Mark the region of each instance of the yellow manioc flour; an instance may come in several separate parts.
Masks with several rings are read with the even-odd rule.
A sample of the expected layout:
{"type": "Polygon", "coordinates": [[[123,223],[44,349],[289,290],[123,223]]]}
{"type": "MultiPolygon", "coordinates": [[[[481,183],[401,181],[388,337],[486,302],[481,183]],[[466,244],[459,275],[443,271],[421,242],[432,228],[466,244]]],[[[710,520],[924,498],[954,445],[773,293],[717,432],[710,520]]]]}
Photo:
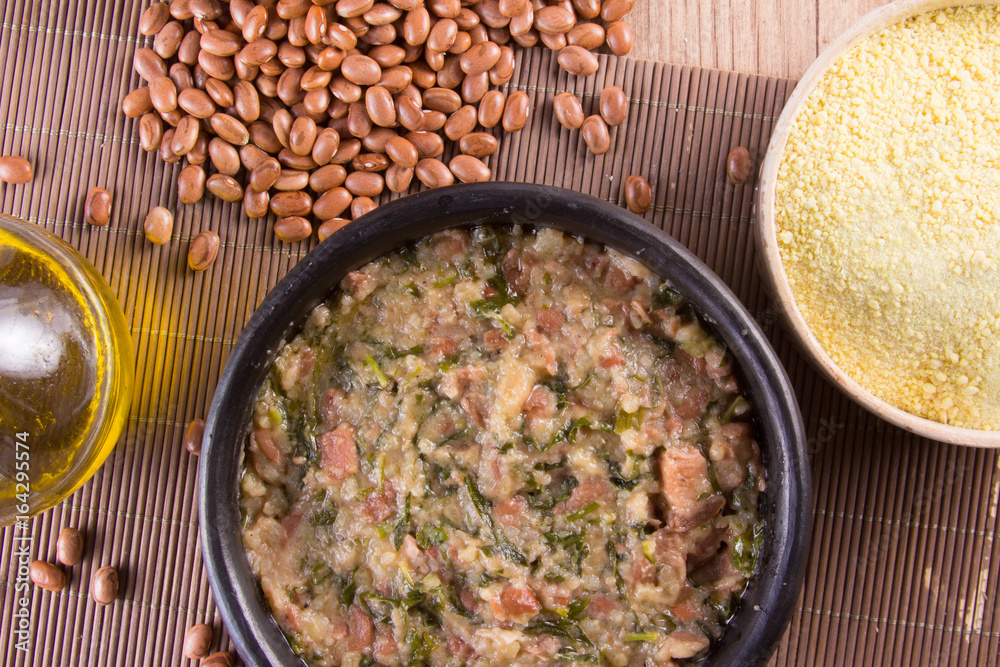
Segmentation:
{"type": "Polygon", "coordinates": [[[823,77],[795,121],[780,167],[777,186],[776,225],[781,258],[802,315],[827,353],[846,373],[883,400],[911,413],[952,425],[987,430],[1000,430],[1000,88],[1000,7],[972,6],[925,13],[881,31],[852,48],[823,77]]]}

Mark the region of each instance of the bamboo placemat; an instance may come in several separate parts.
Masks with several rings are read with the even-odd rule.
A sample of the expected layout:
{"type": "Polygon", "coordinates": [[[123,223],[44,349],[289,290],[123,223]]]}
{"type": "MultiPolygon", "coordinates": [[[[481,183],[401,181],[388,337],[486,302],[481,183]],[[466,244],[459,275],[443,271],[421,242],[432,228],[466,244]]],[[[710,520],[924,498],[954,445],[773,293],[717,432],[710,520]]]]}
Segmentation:
{"type": "MultiPolygon", "coordinates": [[[[12,612],[16,594],[13,530],[2,531],[0,661],[5,665],[162,665],[182,663],[181,642],[187,626],[206,621],[217,628],[215,647],[231,648],[210,595],[199,551],[195,495],[197,462],[180,443],[186,423],[203,414],[228,354],[245,321],[272,285],[309,250],[307,245],[277,242],[265,221],[249,221],[235,207],[212,198],[196,206],[178,206],[175,183],[178,169],[139,149],[136,126],[119,112],[121,99],[139,82],[131,67],[139,16],[146,3],[62,0],[50,3],[6,2],[0,27],[0,153],[24,154],[36,166],[36,180],[25,186],[0,186],[0,211],[28,219],[56,233],[90,258],[117,292],[133,335],[137,360],[136,387],[128,430],[102,470],[74,496],[31,521],[31,557],[52,560],[59,528],[74,525],[86,534],[86,558],[71,571],[69,587],[60,594],[31,591],[31,653],[16,650],[12,612]],[[189,239],[207,227],[219,232],[223,243],[219,261],[204,275],[186,270],[189,239]],[[165,205],[177,215],[174,239],[162,249],[145,241],[139,225],[153,205],[165,205]],[[82,198],[89,186],[102,185],[114,194],[112,222],[100,230],[82,223],[82,198]],[[88,599],[91,576],[105,563],[120,568],[123,589],[114,605],[101,608],[88,599]]],[[[489,160],[497,180],[531,181],[571,188],[621,203],[624,177],[643,173],[653,186],[654,207],[645,217],[686,244],[730,285],[767,331],[792,377],[805,417],[817,488],[813,545],[800,604],[772,665],[859,664],[993,664],[1000,649],[1000,607],[996,604],[1000,558],[995,541],[1000,475],[996,453],[939,444],[904,433],[861,410],[810,369],[781,330],[755,270],[752,237],[753,184],[734,186],[724,176],[728,149],[740,143],[759,159],[793,83],[784,80],[603,57],[600,72],[582,81],[567,76],[544,49],[519,53],[517,74],[508,87],[528,91],[536,110],[524,132],[501,137],[501,150],[489,160]],[[609,82],[622,86],[632,102],[628,122],[612,133],[612,151],[597,159],[585,152],[580,136],[557,126],[549,104],[556,91],[573,90],[592,108],[595,96],[609,82]]]]}

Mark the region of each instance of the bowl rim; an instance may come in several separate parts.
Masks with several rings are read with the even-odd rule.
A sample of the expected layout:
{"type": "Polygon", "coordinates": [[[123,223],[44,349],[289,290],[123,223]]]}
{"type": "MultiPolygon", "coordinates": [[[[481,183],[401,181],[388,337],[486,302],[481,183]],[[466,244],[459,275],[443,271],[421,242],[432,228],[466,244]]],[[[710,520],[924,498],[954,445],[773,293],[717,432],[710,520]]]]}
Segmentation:
{"type": "Polygon", "coordinates": [[[811,65],[796,86],[775,125],[761,166],[756,207],[756,237],[761,272],[787,328],[821,373],[865,409],[891,423],[917,435],[952,444],[985,448],[1000,448],[1000,431],[989,431],[949,425],[919,416],[901,409],[876,396],[838,366],[822,346],[803,317],[787,279],[778,247],[775,214],[778,172],[790,134],[797,118],[813,91],[825,75],[846,52],[875,33],[919,14],[945,8],[975,5],[1000,5],[1000,0],[898,0],[871,11],[833,42],[811,65]]]}
{"type": "Polygon", "coordinates": [[[240,533],[238,478],[253,399],[280,345],[292,335],[312,308],[331,293],[345,273],[406,242],[461,223],[466,225],[500,223],[550,226],[597,241],[639,260],[680,289],[732,351],[739,364],[744,387],[758,409],[758,429],[769,480],[761,511],[769,517],[768,550],[762,555],[758,571],[733,621],[710,659],[718,664],[763,665],[772,653],[793,612],[805,570],[811,536],[813,493],[803,422],[788,376],[758,325],[724,283],[681,244],[628,211],[591,196],[547,186],[497,182],[453,186],[422,192],[384,204],[323,242],[280,281],[256,309],[236,343],[220,378],[208,415],[199,466],[198,505],[202,554],[217,607],[243,659],[248,665],[303,664],[292,652],[260,596],[257,579],[252,575],[240,533]],[[261,355],[260,335],[268,346],[261,355]]]}

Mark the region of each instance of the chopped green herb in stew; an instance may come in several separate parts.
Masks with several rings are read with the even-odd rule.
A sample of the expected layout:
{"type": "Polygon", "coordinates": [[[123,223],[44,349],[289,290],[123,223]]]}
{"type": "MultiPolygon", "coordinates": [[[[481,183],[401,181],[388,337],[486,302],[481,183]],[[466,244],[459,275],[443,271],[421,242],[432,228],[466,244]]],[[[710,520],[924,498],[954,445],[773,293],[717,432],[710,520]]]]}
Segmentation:
{"type": "Polygon", "coordinates": [[[766,482],[752,419],[753,407],[741,391],[731,357],[677,291],[630,258],[552,229],[484,228],[442,231],[347,274],[334,296],[314,310],[301,332],[281,349],[254,411],[240,489],[244,544],[264,595],[292,648],[308,665],[677,665],[706,656],[723,631],[756,569],[765,534],[756,509],[766,482]]]}

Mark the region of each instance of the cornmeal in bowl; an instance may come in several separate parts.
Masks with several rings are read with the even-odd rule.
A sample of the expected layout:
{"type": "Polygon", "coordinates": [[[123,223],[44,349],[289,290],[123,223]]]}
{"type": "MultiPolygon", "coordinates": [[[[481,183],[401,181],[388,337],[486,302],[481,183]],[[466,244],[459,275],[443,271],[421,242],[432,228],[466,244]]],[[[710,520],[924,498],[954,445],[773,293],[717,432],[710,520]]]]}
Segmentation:
{"type": "Polygon", "coordinates": [[[985,430],[1000,430],[1000,109],[1000,7],[983,5],[952,8],[924,13],[879,31],[849,49],[821,79],[795,120],[779,167],[775,198],[775,226],[782,263],[800,312],[821,346],[840,368],[877,397],[909,413],[954,426],[985,430]]]}

